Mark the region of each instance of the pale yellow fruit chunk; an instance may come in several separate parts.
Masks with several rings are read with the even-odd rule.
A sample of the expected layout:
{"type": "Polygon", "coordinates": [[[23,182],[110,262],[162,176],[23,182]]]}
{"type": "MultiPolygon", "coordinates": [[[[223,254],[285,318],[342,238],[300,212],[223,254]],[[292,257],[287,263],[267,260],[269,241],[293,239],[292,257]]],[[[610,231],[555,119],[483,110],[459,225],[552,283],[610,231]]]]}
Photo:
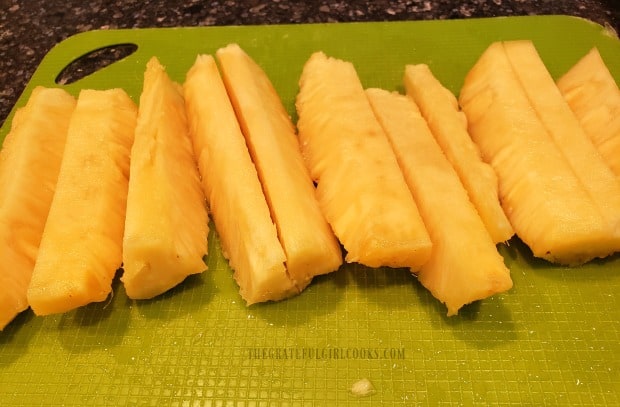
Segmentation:
{"type": "Polygon", "coordinates": [[[320,210],[315,193],[315,189],[302,157],[294,126],[271,82],[261,67],[235,43],[217,51],[216,56],[221,68],[222,76],[255,165],[278,232],[278,236],[286,255],[286,267],[289,275],[300,289],[306,286],[315,275],[325,274],[338,269],[342,262],[341,247],[320,210]]]}
{"type": "Polygon", "coordinates": [[[386,136],[373,112],[354,67],[351,63],[328,57],[320,51],[313,54],[305,64],[300,80],[300,88],[296,101],[299,134],[303,153],[312,176],[318,183],[317,192],[322,211],[347,252],[346,258],[347,262],[357,262],[371,267],[388,266],[418,269],[430,258],[431,242],[386,136]]]}
{"type": "Polygon", "coordinates": [[[287,273],[285,267],[286,257],[278,238],[261,185],[232,106],[214,60],[211,55],[199,55],[187,75],[184,88],[191,135],[202,178],[202,184],[223,249],[224,255],[229,261],[240,289],[240,294],[248,304],[286,298],[299,292],[287,273]]]}
{"type": "Polygon", "coordinates": [[[531,105],[509,61],[502,43],[497,42],[489,46],[466,76],[459,100],[463,110],[467,116],[469,133],[480,149],[484,159],[492,165],[498,175],[500,200],[517,234],[530,248],[535,256],[563,264],[577,265],[596,257],[606,256],[614,249],[615,241],[596,206],[574,173],[568,162],[550,136],[531,105]]]}
{"type": "Polygon", "coordinates": [[[616,176],[620,179],[620,90],[609,70],[597,49],[593,48],[557,81],[557,85],[583,128],[616,176]]]}
{"type": "Polygon", "coordinates": [[[27,292],[36,259],[41,238],[55,189],[65,144],[68,124],[76,103],[75,98],[62,89],[37,87],[32,92],[26,105],[15,113],[10,130],[5,139],[0,156],[0,257],[2,261],[0,268],[0,331],[21,312],[28,308],[27,292]]]}
{"type": "Polygon", "coordinates": [[[395,153],[408,185],[414,197],[433,244],[430,260],[422,266],[417,274],[420,282],[438,299],[447,306],[449,316],[457,314],[459,309],[464,305],[510,289],[512,285],[510,274],[490,235],[454,169],[440,148],[414,101],[406,96],[380,89],[368,89],[367,93],[373,109],[385,131],[395,153]]]}
{"type": "Polygon", "coordinates": [[[479,150],[467,132],[467,120],[465,114],[459,109],[456,97],[437,80],[426,64],[407,65],[405,69],[404,82],[407,94],[412,97],[419,108],[435,138],[445,155],[456,171],[471,200],[495,243],[506,242],[514,235],[514,231],[499,202],[498,183],[497,177],[492,167],[487,163],[483,161],[479,150]]]}
{"type": "Polygon", "coordinates": [[[129,171],[129,157],[134,135],[137,108],[125,92],[119,88],[105,91],[81,90],[70,122],[56,189],[42,237],[38,255],[28,291],[28,299],[35,314],[40,315],[65,312],[90,303],[104,301],[111,292],[111,283],[116,271],[122,264],[122,241],[124,228],[129,171]]]}
{"type": "Polygon", "coordinates": [[[568,162],[581,184],[600,212],[612,238],[615,236],[615,244],[611,242],[610,250],[620,250],[620,182],[615,176],[582,128],[551,77],[532,42],[525,41],[504,41],[504,47],[512,68],[537,115],[551,137],[568,162]]]}
{"type": "Polygon", "coordinates": [[[206,206],[189,133],[182,88],[169,78],[164,68],[155,57],[147,63],[133,146],[131,152],[131,160],[123,250],[123,274],[121,278],[129,299],[149,299],[166,291],[181,283],[188,275],[200,273],[206,269],[203,259],[207,252],[208,220],[206,206]]]}

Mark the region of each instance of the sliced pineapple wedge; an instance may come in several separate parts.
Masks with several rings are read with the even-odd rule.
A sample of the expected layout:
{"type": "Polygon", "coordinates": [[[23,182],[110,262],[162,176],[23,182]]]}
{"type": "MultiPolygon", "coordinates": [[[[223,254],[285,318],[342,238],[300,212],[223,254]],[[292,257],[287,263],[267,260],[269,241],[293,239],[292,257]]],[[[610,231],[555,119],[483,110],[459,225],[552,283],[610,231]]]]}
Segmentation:
{"type": "Polygon", "coordinates": [[[593,48],[584,56],[567,72],[556,82],[558,87],[582,126],[616,176],[620,179],[620,90],[614,79],[602,58],[597,48],[593,48]]]}
{"type": "Polygon", "coordinates": [[[530,103],[549,134],[570,165],[581,184],[600,212],[611,236],[615,236],[615,245],[612,241],[611,251],[620,250],[620,181],[606,164],[601,155],[584,131],[560,92],[532,42],[528,40],[508,41],[503,43],[506,54],[517,77],[530,103]]]}
{"type": "Polygon", "coordinates": [[[134,136],[137,108],[127,94],[122,89],[102,90],[82,90],[71,118],[55,194],[52,201],[27,295],[31,307],[37,316],[65,312],[90,303],[105,300],[111,291],[111,283],[116,271],[122,264],[122,246],[129,172],[129,155],[134,136]]]}
{"type": "Polygon", "coordinates": [[[75,98],[62,89],[37,87],[32,92],[25,106],[17,111],[13,119],[10,132],[6,135],[0,157],[0,256],[2,260],[0,272],[0,331],[19,313],[28,308],[27,291],[35,263],[41,238],[55,189],[64,149],[69,121],[76,104],[75,98]]]}
{"type": "Polygon", "coordinates": [[[423,64],[407,65],[405,69],[404,82],[407,94],[414,99],[439,145],[456,171],[470,198],[495,243],[506,242],[514,235],[514,231],[499,202],[498,183],[497,177],[492,167],[487,163],[483,161],[479,150],[467,132],[467,120],[464,113],[459,109],[456,97],[437,80],[427,65],[423,64]]]}
{"type": "Polygon", "coordinates": [[[286,256],[278,238],[260,182],[230,101],[213,57],[209,55],[200,55],[188,72],[184,86],[191,135],[205,193],[217,231],[220,237],[224,255],[229,261],[240,289],[240,294],[248,304],[286,298],[299,292],[285,269],[286,256]]]}
{"type": "Polygon", "coordinates": [[[208,220],[205,200],[189,134],[182,88],[169,78],[163,66],[154,56],[147,64],[132,150],[123,247],[123,274],[121,278],[129,299],[148,299],[160,294],[179,284],[189,275],[199,273],[207,268],[202,258],[207,254],[208,220]]]}
{"type": "Polygon", "coordinates": [[[293,124],[272,84],[263,69],[236,44],[231,44],[216,51],[216,57],[220,65],[222,76],[255,165],[278,232],[278,236],[286,255],[286,269],[299,289],[304,288],[316,275],[325,274],[338,269],[342,262],[341,248],[320,209],[315,193],[315,189],[303,159],[293,124]]]}
{"type": "Polygon", "coordinates": [[[467,116],[470,135],[480,148],[484,159],[492,165],[498,175],[500,200],[517,234],[530,248],[535,256],[563,264],[578,265],[596,257],[605,257],[615,250],[615,239],[596,206],[537,116],[512,68],[502,43],[497,42],[490,45],[466,76],[459,100],[463,110],[467,116]]]}
{"type": "Polygon", "coordinates": [[[406,96],[380,89],[367,89],[367,93],[372,107],[387,135],[409,187],[414,197],[433,244],[430,260],[422,266],[417,274],[419,280],[437,299],[446,304],[449,316],[457,314],[459,309],[464,305],[510,289],[512,285],[510,274],[489,233],[454,169],[440,148],[414,101],[406,96]]]}
{"type": "Polygon", "coordinates": [[[347,252],[346,261],[357,262],[372,267],[384,266],[405,267],[417,270],[429,259],[431,252],[431,242],[384,131],[376,119],[354,67],[351,63],[328,57],[322,51],[313,54],[305,64],[300,80],[300,88],[296,101],[299,134],[303,153],[313,179],[317,181],[317,195],[324,214],[347,252]]]}

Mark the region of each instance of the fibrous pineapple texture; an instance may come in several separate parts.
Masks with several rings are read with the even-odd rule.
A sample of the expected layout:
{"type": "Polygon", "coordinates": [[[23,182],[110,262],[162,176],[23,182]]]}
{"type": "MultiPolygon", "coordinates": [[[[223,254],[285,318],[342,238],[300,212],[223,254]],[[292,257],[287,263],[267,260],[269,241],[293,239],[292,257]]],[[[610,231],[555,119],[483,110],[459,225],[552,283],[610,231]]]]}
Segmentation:
{"type": "Polygon", "coordinates": [[[454,169],[435,140],[426,122],[413,100],[406,96],[380,89],[368,89],[367,93],[372,106],[387,135],[409,187],[415,199],[433,244],[430,260],[421,267],[417,274],[419,280],[437,299],[446,304],[449,316],[457,314],[459,309],[464,305],[510,289],[512,285],[510,274],[490,235],[454,169]]]}
{"type": "Polygon", "coordinates": [[[134,143],[131,152],[131,165],[123,246],[123,274],[121,278],[128,296],[135,299],[147,299],[163,293],[183,281],[188,275],[200,273],[207,268],[202,259],[207,253],[208,220],[205,200],[201,185],[189,132],[182,87],[169,78],[164,68],[155,57],[147,63],[136,128],[134,143]]]}
{"type": "Polygon", "coordinates": [[[352,64],[318,52],[313,54],[305,64],[300,80],[300,88],[296,101],[298,116],[298,129],[303,153],[313,179],[318,183],[317,194],[322,210],[347,252],[346,260],[374,267],[382,266],[405,267],[417,270],[430,258],[431,242],[385,134],[374,115],[359,78],[352,64]]]}
{"type": "Polygon", "coordinates": [[[4,141],[3,148],[0,154],[0,257],[2,261],[0,268],[0,330],[4,328],[17,314],[28,308],[27,291],[35,263],[43,231],[55,189],[65,145],[68,125],[76,103],[75,98],[62,89],[38,87],[33,90],[26,105],[17,111],[13,119],[11,129],[4,141]]]}
{"type": "Polygon", "coordinates": [[[584,56],[567,72],[557,81],[558,87],[582,126],[616,176],[620,179],[620,90],[599,52],[597,48],[593,48],[584,56]]]}
{"type": "Polygon", "coordinates": [[[111,283],[116,271],[122,264],[122,245],[125,217],[129,170],[129,155],[134,136],[137,108],[127,94],[122,89],[101,90],[82,90],[71,118],[56,189],[42,237],[39,251],[28,292],[28,299],[35,314],[41,315],[65,312],[86,304],[105,300],[111,292],[111,283]]]}
{"type": "Polygon", "coordinates": [[[513,236],[514,231],[499,202],[498,183],[497,177],[492,167],[482,159],[480,152],[467,131],[467,119],[464,113],[459,110],[456,97],[436,79],[427,65],[423,64],[405,66],[404,82],[406,91],[415,101],[440,147],[456,171],[470,198],[495,243],[505,242],[513,236]]]}
{"type": "Polygon", "coordinates": [[[212,216],[221,241],[224,256],[228,258],[236,280],[240,288],[240,294],[248,304],[286,298],[300,291],[289,277],[285,268],[286,256],[278,238],[261,185],[231,103],[213,57],[209,55],[199,55],[187,75],[184,87],[191,135],[202,178],[202,183],[212,216]]]}
{"type": "Polygon", "coordinates": [[[528,40],[503,42],[504,48],[513,69],[530,103],[550,137],[563,155],[581,184],[603,218],[604,226],[608,227],[610,252],[620,249],[620,181],[615,176],[582,128],[558,89],[551,75],[547,70],[533,43],[528,40]]]}
{"type": "Polygon", "coordinates": [[[581,264],[593,258],[606,256],[615,250],[616,239],[595,203],[587,192],[564,155],[553,140],[531,103],[512,67],[503,44],[498,41],[489,46],[467,75],[460,96],[460,103],[467,116],[469,132],[479,147],[485,160],[491,163],[498,176],[501,202],[517,234],[530,248],[535,256],[554,262],[570,265],[581,264]]]}
{"type": "Polygon", "coordinates": [[[216,56],[220,65],[223,78],[254,162],[277,229],[279,238],[286,255],[286,267],[289,275],[300,289],[305,287],[315,275],[324,274],[338,269],[342,262],[342,256],[339,244],[320,210],[312,181],[303,161],[295,128],[276,91],[263,69],[235,43],[217,51],[216,56]]]}

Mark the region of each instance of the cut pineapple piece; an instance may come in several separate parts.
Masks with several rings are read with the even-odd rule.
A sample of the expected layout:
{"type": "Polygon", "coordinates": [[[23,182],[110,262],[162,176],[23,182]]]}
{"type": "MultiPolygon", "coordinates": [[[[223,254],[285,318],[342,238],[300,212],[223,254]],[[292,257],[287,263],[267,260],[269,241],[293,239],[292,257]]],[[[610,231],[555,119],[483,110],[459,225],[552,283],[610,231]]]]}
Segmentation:
{"type": "Polygon", "coordinates": [[[510,289],[512,285],[510,274],[490,235],[454,169],[435,140],[426,122],[413,100],[406,96],[380,89],[367,89],[367,94],[374,111],[386,132],[409,187],[414,197],[433,244],[430,260],[422,266],[417,274],[420,281],[433,295],[448,307],[448,316],[457,314],[459,309],[464,305],[510,289]]]}
{"type": "Polygon", "coordinates": [[[287,273],[284,265],[286,257],[277,236],[277,230],[271,219],[268,206],[232,106],[214,60],[210,55],[200,55],[189,71],[184,86],[191,135],[201,174],[203,187],[224,252],[234,270],[234,277],[240,287],[240,294],[248,304],[272,300],[279,300],[299,292],[287,273]]]}
{"type": "Polygon", "coordinates": [[[593,48],[557,81],[557,85],[588,136],[593,142],[607,163],[618,178],[620,178],[620,90],[597,49],[593,48]]]}
{"type": "Polygon", "coordinates": [[[144,78],[144,85],[141,97],[133,147],[131,151],[131,160],[123,250],[123,274],[121,278],[129,298],[138,299],[148,299],[160,294],[179,284],[189,275],[199,273],[207,269],[202,257],[207,254],[208,219],[204,195],[193,153],[181,87],[170,80],[163,66],[154,56],[148,63],[144,78]]]}
{"type": "Polygon", "coordinates": [[[134,134],[137,110],[135,105],[122,89],[113,89],[104,91],[84,90],[80,92],[75,110],[70,121],[64,154],[59,173],[57,186],[43,234],[28,293],[28,299],[32,309],[38,315],[64,312],[92,302],[103,301],[111,291],[111,282],[122,261],[122,243],[125,215],[129,168],[129,156],[134,134]]]}
{"type": "Polygon", "coordinates": [[[495,243],[504,242],[508,240],[514,235],[514,231],[499,202],[498,185],[497,177],[492,167],[482,160],[481,154],[467,132],[467,120],[464,113],[459,110],[456,97],[435,78],[427,65],[406,65],[404,80],[405,87],[408,95],[413,98],[427,122],[435,138],[448,159],[456,171],[470,198],[495,243]]]}
{"type": "Polygon", "coordinates": [[[13,118],[11,130],[6,136],[0,156],[0,256],[2,263],[0,273],[0,331],[19,313],[28,308],[27,293],[41,238],[55,189],[65,144],[68,124],[76,103],[75,98],[62,89],[38,87],[33,90],[25,106],[17,111],[13,118]]]}
{"type": "Polygon", "coordinates": [[[374,267],[382,266],[407,267],[416,270],[429,259],[431,251],[430,239],[383,130],[375,117],[355,69],[351,63],[328,57],[320,51],[312,55],[305,65],[300,80],[300,89],[296,102],[299,117],[298,126],[302,149],[312,176],[318,182],[317,193],[322,210],[347,252],[346,260],[374,267]]]}
{"type": "Polygon", "coordinates": [[[279,238],[286,255],[286,267],[291,278],[300,289],[306,286],[315,275],[324,274],[338,269],[342,262],[341,248],[320,210],[311,178],[304,164],[294,126],[271,82],[264,71],[235,43],[217,51],[216,56],[221,67],[222,76],[255,165],[277,228],[279,238]]]}
{"type": "Polygon", "coordinates": [[[517,234],[531,249],[534,255],[555,262],[576,266],[595,257],[604,257],[614,250],[614,239],[594,203],[586,192],[563,155],[552,140],[530,104],[510,64],[502,43],[496,42],[489,46],[467,75],[460,96],[460,103],[467,116],[470,135],[479,147],[485,160],[490,162],[498,175],[501,202],[517,234]]]}
{"type": "Polygon", "coordinates": [[[509,41],[504,43],[504,47],[513,70],[530,102],[547,131],[568,162],[584,188],[599,210],[611,235],[615,237],[616,243],[610,249],[620,250],[620,183],[583,130],[578,121],[563,98],[553,79],[547,70],[536,49],[531,41],[509,41]]]}

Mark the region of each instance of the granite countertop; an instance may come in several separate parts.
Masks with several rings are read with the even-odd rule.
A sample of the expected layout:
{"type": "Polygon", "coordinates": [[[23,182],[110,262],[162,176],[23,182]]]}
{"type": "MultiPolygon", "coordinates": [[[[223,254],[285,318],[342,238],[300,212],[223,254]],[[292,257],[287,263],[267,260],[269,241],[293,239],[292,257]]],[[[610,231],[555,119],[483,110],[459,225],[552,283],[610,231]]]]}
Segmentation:
{"type": "Polygon", "coordinates": [[[68,0],[57,2],[51,8],[48,0],[2,0],[0,8],[0,124],[1,126],[36,68],[46,53],[57,43],[76,33],[97,29],[225,25],[369,21],[448,19],[502,16],[564,14],[586,18],[616,31],[620,32],[620,7],[616,0],[569,0],[560,2],[549,0],[468,0],[464,1],[442,0],[385,0],[352,2],[325,0],[314,2],[279,0],[250,0],[246,1],[224,0],[216,1],[184,0],[110,1],[100,0],[92,1],[68,0]]]}

